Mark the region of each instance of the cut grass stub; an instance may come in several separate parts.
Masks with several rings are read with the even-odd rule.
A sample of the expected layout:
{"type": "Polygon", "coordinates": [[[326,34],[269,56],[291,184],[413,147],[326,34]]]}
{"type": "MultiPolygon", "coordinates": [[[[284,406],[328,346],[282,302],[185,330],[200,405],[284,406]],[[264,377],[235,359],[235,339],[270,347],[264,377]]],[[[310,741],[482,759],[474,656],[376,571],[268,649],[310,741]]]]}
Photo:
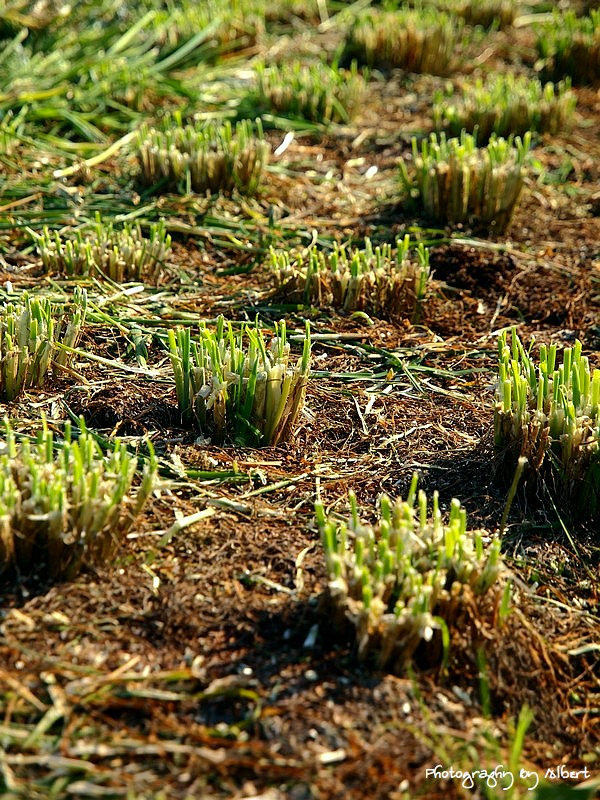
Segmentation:
{"type": "Polygon", "coordinates": [[[132,485],[137,466],[137,456],[130,454],[124,443],[115,440],[105,456],[93,435],[87,431],[81,418],[76,436],[69,423],[65,424],[64,439],[56,443],[44,417],[42,427],[35,439],[24,438],[19,442],[6,418],[4,422],[0,454],[0,572],[14,570],[23,575],[45,573],[54,578],[71,578],[86,564],[106,563],[141,511],[153,488],[156,472],[156,461],[149,442],[150,457],[146,462],[137,492],[132,494],[132,485]]]}
{"type": "Polygon", "coordinates": [[[309,373],[310,355],[310,336],[307,324],[302,355],[295,365],[291,361],[290,346],[287,340],[285,321],[276,325],[275,334],[268,343],[258,325],[245,325],[236,333],[230,323],[219,317],[215,332],[202,326],[199,341],[192,341],[187,327],[169,331],[170,356],[175,378],[178,403],[184,423],[196,426],[203,436],[219,441],[229,438],[242,445],[276,445],[291,438],[296,422],[303,408],[309,373]]]}
{"type": "Polygon", "coordinates": [[[415,473],[406,501],[381,497],[377,522],[372,526],[361,521],[355,495],[350,495],[351,517],[340,524],[333,518],[327,518],[320,501],[315,505],[316,517],[324,549],[328,575],[326,603],[335,625],[355,632],[359,659],[374,658],[380,667],[401,673],[410,663],[419,649],[436,639],[442,647],[429,647],[434,653],[447,659],[451,628],[468,606],[471,613],[480,598],[492,589],[501,592],[501,574],[500,543],[497,538],[484,547],[485,531],[467,532],[466,513],[457,499],[452,500],[448,522],[444,523],[437,492],[433,495],[431,514],[425,492],[417,490],[418,477],[415,473]]]}
{"type": "Polygon", "coordinates": [[[168,45],[175,47],[183,45],[204,30],[213,30],[209,42],[210,46],[203,55],[207,58],[212,55],[211,61],[223,54],[255,46],[264,32],[265,24],[264,3],[260,0],[230,0],[226,3],[221,0],[204,0],[200,3],[193,0],[163,0],[156,11],[156,25],[162,31],[168,45]],[[218,23],[214,29],[216,19],[218,23]]]}
{"type": "Polygon", "coordinates": [[[422,9],[400,9],[393,11],[368,10],[357,17],[347,33],[343,57],[348,63],[354,59],[360,64],[382,69],[400,68],[412,72],[445,76],[452,72],[456,64],[456,55],[460,50],[463,28],[462,21],[458,18],[430,8],[422,9]]]}
{"type": "Polygon", "coordinates": [[[144,237],[139,224],[127,224],[120,230],[115,230],[111,222],[103,222],[98,215],[92,227],[77,230],[75,238],[63,239],[60,234],[45,227],[41,235],[33,234],[46,272],[57,272],[70,276],[90,276],[103,275],[116,282],[146,279],[156,280],[171,251],[171,237],[167,234],[164,221],[151,225],[148,238],[144,237]]]}
{"type": "Polygon", "coordinates": [[[510,222],[524,183],[526,158],[529,150],[531,138],[529,132],[523,137],[505,139],[492,137],[486,147],[477,147],[475,137],[463,132],[459,138],[446,138],[445,134],[431,134],[428,139],[422,139],[420,150],[416,137],[412,139],[413,173],[411,178],[404,159],[399,162],[401,179],[407,192],[418,200],[429,217],[442,222],[455,223],[470,222],[488,227],[500,232],[505,230],[510,222]]]}
{"type": "Polygon", "coordinates": [[[0,308],[0,397],[11,402],[30,387],[41,388],[44,384],[51,365],[67,367],[71,359],[70,349],[76,347],[86,315],[87,296],[85,291],[77,287],[71,304],[64,309],[56,309],[48,299],[41,297],[31,298],[26,291],[0,308]]]}
{"type": "Polygon", "coordinates": [[[447,93],[438,92],[434,95],[433,116],[435,128],[444,130],[452,136],[460,136],[463,129],[470,134],[476,132],[478,142],[482,144],[488,141],[493,134],[504,137],[511,135],[525,135],[527,131],[556,133],[567,125],[572,117],[576,102],[576,98],[570,87],[568,79],[556,85],[513,75],[497,75],[485,81],[477,80],[474,84],[463,86],[462,94],[456,97],[453,92],[447,93]]]}
{"type": "Polygon", "coordinates": [[[347,71],[321,63],[306,65],[296,61],[266,67],[263,63],[257,67],[257,86],[249,98],[254,107],[263,108],[276,114],[309,120],[317,123],[348,122],[360,106],[366,91],[366,83],[363,77],[357,73],[355,64],[347,71]]]}
{"type": "Polygon", "coordinates": [[[322,307],[331,306],[348,311],[362,311],[382,318],[415,320],[422,312],[429,285],[429,251],[420,244],[416,249],[416,258],[409,258],[410,238],[397,239],[395,257],[390,243],[373,248],[371,241],[366,238],[364,248],[347,248],[336,245],[330,253],[314,250],[292,253],[271,249],[271,263],[278,285],[277,294],[286,297],[287,301],[322,307]]]}
{"type": "Polygon", "coordinates": [[[244,119],[233,127],[230,121],[187,124],[183,127],[174,120],[172,126],[167,122],[162,130],[145,126],[138,131],[137,150],[143,183],[151,187],[158,187],[171,191],[205,193],[231,193],[234,189],[244,194],[252,194],[257,190],[269,156],[269,146],[264,137],[260,119],[253,123],[244,119]]]}
{"type": "Polygon", "coordinates": [[[591,370],[588,357],[582,355],[582,345],[578,340],[573,347],[564,349],[562,363],[558,365],[556,344],[541,346],[537,365],[513,329],[510,341],[505,330],[499,338],[499,378],[494,418],[495,444],[500,472],[509,481],[516,470],[519,457],[527,458],[529,478],[546,480],[547,485],[556,487],[558,497],[574,517],[594,517],[600,509],[600,369],[591,370]]]}
{"type": "Polygon", "coordinates": [[[541,60],[540,66],[547,77],[556,81],[569,76],[574,84],[593,84],[600,81],[600,10],[590,9],[589,16],[577,17],[574,11],[567,11],[561,14],[557,12],[550,21],[538,27],[536,45],[541,60]]]}
{"type": "Polygon", "coordinates": [[[512,25],[517,14],[517,0],[447,0],[441,4],[444,10],[458,14],[470,25],[479,26],[489,28],[494,26],[505,27],[512,25]]]}

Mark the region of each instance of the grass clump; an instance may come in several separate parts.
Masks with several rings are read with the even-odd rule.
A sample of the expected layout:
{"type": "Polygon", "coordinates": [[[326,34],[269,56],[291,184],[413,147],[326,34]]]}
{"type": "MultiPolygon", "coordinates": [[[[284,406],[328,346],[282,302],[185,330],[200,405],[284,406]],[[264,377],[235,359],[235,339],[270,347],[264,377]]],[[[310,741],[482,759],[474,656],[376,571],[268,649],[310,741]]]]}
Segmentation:
{"type": "Polygon", "coordinates": [[[348,61],[355,59],[360,64],[383,69],[401,68],[407,71],[445,76],[451,73],[454,67],[457,53],[460,49],[463,27],[458,18],[430,8],[416,9],[403,8],[393,11],[379,11],[370,9],[357,17],[347,33],[344,50],[344,59],[348,61]]]}
{"type": "Polygon", "coordinates": [[[446,658],[450,640],[449,631],[465,606],[470,606],[497,584],[501,569],[500,543],[497,538],[484,548],[485,532],[468,532],[466,513],[457,499],[452,500],[448,523],[443,522],[437,491],[434,496],[430,513],[425,492],[417,490],[418,476],[414,474],[406,501],[381,497],[376,524],[368,525],[361,521],[355,495],[350,494],[351,517],[339,525],[333,518],[327,518],[320,500],[314,507],[325,554],[328,575],[327,598],[335,625],[349,627],[355,631],[359,659],[374,656],[379,666],[400,672],[407,667],[419,649],[438,643],[437,654],[443,648],[446,658]]]}
{"type": "MultiPolygon", "coordinates": [[[[190,0],[164,0],[157,11],[155,24],[165,38],[167,44],[176,47],[183,45],[204,30],[211,32],[207,42],[214,58],[249,47],[255,46],[264,32],[265,26],[265,5],[263,0],[231,0],[225,3],[221,0],[205,0],[201,3],[190,0]]],[[[147,4],[152,10],[156,10],[156,4],[153,0],[147,4]]]]}
{"type": "Polygon", "coordinates": [[[392,319],[418,317],[427,294],[430,274],[429,263],[429,251],[420,244],[416,249],[416,259],[409,259],[410,237],[396,240],[396,251],[394,257],[391,243],[374,247],[367,237],[363,248],[345,248],[336,244],[330,254],[312,249],[308,254],[301,252],[291,255],[286,251],[271,250],[271,265],[278,283],[277,293],[283,295],[291,302],[302,302],[306,305],[331,306],[348,311],[361,311],[392,319]]]}
{"type": "Polygon", "coordinates": [[[574,516],[594,516],[600,508],[600,369],[591,370],[588,357],[582,355],[582,345],[578,340],[573,347],[563,349],[562,365],[557,363],[557,349],[555,344],[541,346],[537,365],[513,329],[509,341],[506,330],[501,334],[498,347],[499,377],[494,417],[495,445],[501,472],[510,478],[514,474],[519,458],[527,458],[529,472],[536,478],[548,479],[557,489],[557,493],[574,512],[574,516]]]}
{"type": "Polygon", "coordinates": [[[577,17],[573,11],[567,11],[561,14],[555,13],[550,21],[537,27],[536,47],[541,60],[541,66],[548,77],[554,80],[558,80],[567,76],[576,84],[592,84],[600,80],[600,10],[590,10],[589,16],[577,17]]]}
{"type": "Polygon", "coordinates": [[[94,276],[98,274],[105,276],[116,282],[140,280],[144,277],[156,279],[171,251],[171,238],[167,233],[164,221],[150,225],[149,238],[143,237],[140,225],[125,224],[121,230],[115,230],[112,222],[103,222],[98,214],[94,226],[77,230],[75,238],[63,239],[60,234],[45,227],[41,235],[33,234],[44,268],[48,272],[59,272],[69,276],[94,276]]]}
{"type": "Polygon", "coordinates": [[[463,129],[470,133],[475,132],[480,143],[488,142],[493,133],[504,138],[513,135],[523,136],[528,131],[548,132],[554,134],[566,126],[572,117],[576,102],[576,98],[570,87],[569,79],[555,85],[549,82],[544,85],[540,81],[512,75],[496,75],[485,81],[480,80],[463,88],[462,95],[455,99],[453,92],[447,93],[438,92],[434,95],[433,114],[434,124],[437,129],[443,129],[452,136],[459,136],[463,129]]]}
{"type": "Polygon", "coordinates": [[[138,516],[152,490],[156,473],[156,461],[151,449],[137,492],[132,494],[131,489],[137,466],[137,457],[128,452],[125,444],[115,440],[105,456],[92,434],[87,431],[82,419],[76,436],[69,422],[65,424],[63,441],[56,443],[44,417],[37,438],[19,441],[5,417],[0,453],[0,572],[13,569],[22,574],[44,572],[55,578],[71,578],[86,564],[104,564],[114,553],[117,546],[138,516]]]}
{"type": "Polygon", "coordinates": [[[187,124],[183,126],[179,124],[167,125],[164,130],[142,126],[137,136],[137,153],[140,164],[142,182],[147,186],[175,191],[206,193],[230,193],[235,189],[244,194],[253,194],[257,189],[269,156],[269,146],[264,138],[260,119],[254,124],[247,120],[242,120],[233,127],[230,121],[187,124]]]}
{"type": "Polygon", "coordinates": [[[51,364],[66,368],[71,359],[70,350],[59,347],[74,348],[77,344],[86,316],[87,297],[85,291],[77,288],[71,305],[62,311],[55,308],[48,299],[41,297],[30,297],[26,291],[13,301],[6,302],[0,309],[0,398],[9,401],[15,400],[29,387],[41,388],[45,383],[51,364]]]}
{"type": "Polygon", "coordinates": [[[291,438],[296,422],[303,408],[309,373],[310,355],[310,334],[307,326],[302,355],[295,365],[292,361],[285,323],[281,321],[275,328],[275,334],[268,343],[258,325],[245,325],[237,332],[220,316],[214,332],[202,325],[199,341],[192,341],[188,328],[169,331],[170,356],[175,379],[178,403],[184,423],[196,425],[203,436],[220,441],[227,437],[242,445],[276,445],[291,438]]]}
{"type": "Polygon", "coordinates": [[[256,89],[250,94],[249,100],[254,108],[262,108],[279,115],[296,117],[318,123],[348,122],[360,106],[366,91],[366,84],[364,78],[358,74],[354,63],[349,72],[320,62],[308,65],[295,61],[267,67],[262,63],[256,67],[257,81],[256,89]]]}
{"type": "Polygon", "coordinates": [[[436,220],[452,223],[469,221],[502,231],[509,225],[523,186],[525,173],[524,165],[530,146],[531,135],[507,139],[492,137],[486,147],[477,148],[475,136],[463,132],[459,138],[448,138],[443,132],[439,136],[434,133],[422,140],[420,150],[416,138],[412,139],[413,162],[412,178],[403,159],[399,162],[401,178],[406,190],[418,199],[427,215],[436,220]]]}
{"type": "Polygon", "coordinates": [[[490,28],[494,26],[505,27],[512,25],[516,17],[518,8],[516,0],[451,0],[442,4],[444,10],[458,14],[470,25],[490,28]]]}

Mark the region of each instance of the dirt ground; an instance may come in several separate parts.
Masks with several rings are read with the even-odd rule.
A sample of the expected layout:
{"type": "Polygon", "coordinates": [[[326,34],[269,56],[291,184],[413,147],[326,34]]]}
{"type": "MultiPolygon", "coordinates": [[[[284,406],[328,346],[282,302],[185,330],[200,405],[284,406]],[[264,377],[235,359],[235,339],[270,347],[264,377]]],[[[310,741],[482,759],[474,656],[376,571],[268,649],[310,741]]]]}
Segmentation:
{"type": "MultiPolygon", "coordinates": [[[[318,487],[328,507],[342,510],[349,488],[371,506],[381,492],[404,494],[416,469],[426,490],[437,488],[444,503],[455,495],[467,506],[470,526],[498,530],[507,490],[495,480],[492,429],[496,332],[515,324],[522,339],[569,344],[579,337],[592,363],[600,367],[600,91],[576,88],[578,103],[572,130],[540,139],[534,153],[545,174],[531,173],[514,221],[501,237],[433,227],[397,195],[396,159],[409,151],[409,134],[427,129],[431,94],[440,79],[396,74],[373,80],[368,104],[353,125],[322,137],[298,135],[278,161],[290,170],[273,174],[252,207],[265,221],[272,205],[284,232],[295,225],[346,240],[367,235],[384,242],[419,226],[430,247],[436,290],[420,323],[361,319],[329,310],[287,309],[288,328],[300,330],[308,313],[316,336],[306,408],[291,444],[258,450],[200,444],[180,426],[174,389],[165,377],[107,375],[91,362],[77,364],[78,383],[68,376],[2,411],[21,419],[54,396],[96,429],[128,437],[148,434],[173,467],[112,565],[56,586],[26,578],[2,584],[0,685],[4,684],[0,730],[0,768],[7,797],[247,798],[307,800],[484,797],[484,789],[464,789],[459,780],[431,776],[434,766],[467,770],[510,763],[519,715],[525,704],[534,712],[519,762],[522,792],[558,765],[597,778],[600,764],[598,571],[600,548],[597,521],[563,528],[547,497],[537,504],[514,502],[502,548],[514,577],[514,610],[500,629],[474,618],[453,633],[450,664],[445,672],[415,663],[412,674],[395,676],[358,662],[352,643],[336,637],[321,603],[327,575],[312,509],[318,487]],[[189,469],[238,471],[227,480],[181,479],[176,468],[181,462],[189,469]],[[176,509],[185,517],[205,509],[206,516],[168,537],[176,509]]],[[[171,293],[171,308],[210,319],[221,313],[238,318],[278,319],[282,310],[268,307],[274,285],[267,268],[233,246],[229,251],[205,236],[179,234],[161,291],[171,293]]],[[[480,70],[513,62],[528,70],[529,33],[496,33],[492,53],[480,70]]],[[[86,328],[84,347],[100,355],[127,357],[124,339],[86,328]]],[[[22,286],[43,279],[33,256],[19,264],[16,256],[1,278],[22,286]]],[[[166,355],[157,341],[150,341],[148,366],[161,368],[166,355]]],[[[230,214],[244,213],[235,199],[218,201],[230,214]]]]}

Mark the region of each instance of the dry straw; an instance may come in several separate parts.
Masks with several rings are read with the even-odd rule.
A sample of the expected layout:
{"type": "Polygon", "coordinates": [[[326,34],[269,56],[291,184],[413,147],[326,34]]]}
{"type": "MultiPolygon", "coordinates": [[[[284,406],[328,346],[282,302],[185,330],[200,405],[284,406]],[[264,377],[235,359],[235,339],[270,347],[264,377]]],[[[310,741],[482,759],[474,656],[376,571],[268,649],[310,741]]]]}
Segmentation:
{"type": "Polygon", "coordinates": [[[452,136],[459,136],[463,129],[470,134],[476,132],[478,142],[482,144],[488,141],[493,134],[503,137],[514,135],[524,136],[528,131],[548,132],[554,134],[565,127],[571,120],[576,103],[576,95],[571,91],[569,79],[556,84],[549,83],[543,84],[538,80],[512,75],[495,75],[484,81],[480,79],[463,87],[461,93],[457,95],[451,90],[447,92],[438,92],[434,95],[433,114],[434,125],[438,130],[443,129],[452,136]]]}
{"type": "Polygon", "coordinates": [[[148,238],[144,237],[139,224],[126,224],[121,230],[115,230],[112,222],[104,222],[98,214],[92,227],[77,230],[74,238],[65,239],[56,231],[50,231],[46,226],[40,236],[32,232],[46,272],[59,272],[69,276],[90,276],[103,275],[116,282],[139,280],[144,277],[155,280],[163,269],[171,250],[171,237],[167,234],[164,221],[150,225],[148,238]]]}
{"type": "Polygon", "coordinates": [[[63,440],[57,442],[45,419],[36,438],[18,440],[9,422],[5,417],[0,452],[0,571],[17,570],[21,575],[44,572],[55,578],[71,578],[86,564],[106,563],[140,513],[153,488],[156,472],[156,461],[149,442],[150,457],[146,462],[137,492],[132,493],[132,485],[137,466],[137,456],[130,454],[124,443],[113,441],[105,457],[93,435],[86,430],[82,419],[76,432],[66,422],[63,440]]]}
{"type": "Polygon", "coordinates": [[[257,190],[269,155],[269,146],[263,136],[262,124],[259,119],[254,123],[244,119],[233,126],[230,121],[201,123],[196,123],[183,126],[174,118],[161,130],[144,126],[139,130],[137,138],[137,152],[141,169],[141,179],[148,186],[189,193],[230,193],[235,189],[242,193],[251,194],[257,190]]]}
{"type": "Polygon", "coordinates": [[[324,549],[328,575],[327,600],[334,624],[341,628],[351,627],[355,633],[359,658],[374,657],[380,667],[401,671],[410,663],[419,647],[436,638],[443,644],[443,652],[447,659],[450,636],[449,630],[460,615],[463,607],[471,605],[496,585],[501,572],[500,543],[496,538],[485,547],[486,534],[481,531],[468,532],[466,513],[457,499],[451,501],[449,520],[444,524],[437,491],[433,497],[430,511],[426,493],[417,490],[418,476],[414,474],[407,500],[380,498],[376,524],[366,525],[360,518],[356,497],[350,493],[351,517],[340,524],[326,515],[320,500],[314,507],[324,549]]]}
{"type": "Polygon", "coordinates": [[[76,287],[71,305],[59,310],[47,299],[42,297],[31,298],[26,291],[0,308],[0,398],[13,401],[29,387],[42,387],[46,380],[51,364],[67,367],[71,359],[70,349],[77,345],[85,319],[87,303],[86,291],[76,287]]]}
{"type": "Polygon", "coordinates": [[[309,373],[310,355],[310,336],[307,324],[302,356],[296,363],[292,362],[285,322],[277,324],[274,335],[268,343],[257,322],[256,326],[245,325],[236,333],[230,323],[219,317],[215,332],[202,325],[199,340],[192,341],[188,327],[169,331],[170,356],[175,380],[179,408],[185,424],[195,424],[203,436],[220,441],[227,437],[245,445],[276,445],[291,438],[298,418],[303,408],[309,373]]]}
{"type": "Polygon", "coordinates": [[[509,341],[506,330],[499,337],[499,377],[494,419],[495,444],[502,473],[510,477],[516,468],[519,457],[526,458],[531,473],[556,485],[560,499],[565,500],[575,516],[593,516],[600,508],[600,369],[591,370],[588,358],[582,354],[582,344],[578,340],[573,347],[563,349],[562,364],[557,364],[557,346],[540,345],[539,360],[537,365],[513,329],[509,341]]]}
{"type": "Polygon", "coordinates": [[[350,248],[337,246],[329,253],[314,250],[292,253],[271,249],[271,265],[277,280],[277,294],[283,296],[290,302],[301,302],[306,305],[331,306],[348,311],[361,311],[385,318],[396,319],[405,318],[414,319],[420,316],[429,286],[429,251],[420,244],[416,249],[416,258],[409,257],[410,237],[396,240],[395,255],[390,244],[374,247],[367,237],[363,248],[350,248]]]}
{"type": "Polygon", "coordinates": [[[453,223],[469,221],[503,231],[509,224],[524,183],[526,158],[529,150],[531,138],[529,132],[522,138],[491,138],[487,146],[478,148],[474,136],[463,132],[459,138],[446,138],[445,134],[432,134],[419,145],[416,138],[412,139],[413,162],[411,176],[403,159],[399,162],[401,178],[406,190],[420,201],[427,215],[436,220],[453,223]]]}

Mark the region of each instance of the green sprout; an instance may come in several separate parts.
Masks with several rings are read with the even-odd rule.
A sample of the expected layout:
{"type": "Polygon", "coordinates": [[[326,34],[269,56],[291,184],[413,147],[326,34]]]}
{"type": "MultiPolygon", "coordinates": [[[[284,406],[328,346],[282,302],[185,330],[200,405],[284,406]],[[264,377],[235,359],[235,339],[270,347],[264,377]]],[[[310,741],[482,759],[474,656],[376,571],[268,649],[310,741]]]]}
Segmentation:
{"type": "Polygon", "coordinates": [[[460,49],[463,27],[462,21],[455,16],[449,15],[432,8],[407,9],[401,8],[393,11],[381,11],[370,9],[357,16],[346,36],[344,56],[348,61],[355,59],[358,63],[382,69],[400,68],[411,72],[446,76],[454,70],[456,54],[460,49]]]}
{"type": "Polygon", "coordinates": [[[211,31],[210,45],[215,57],[228,53],[255,46],[264,32],[265,24],[265,4],[263,0],[230,0],[226,3],[221,0],[204,0],[200,3],[190,0],[163,0],[156,11],[156,25],[165,38],[167,46],[176,47],[186,43],[200,32],[207,29],[211,31]]]}
{"type": "Polygon", "coordinates": [[[502,571],[499,539],[494,539],[485,547],[486,534],[482,531],[467,531],[467,515],[457,499],[452,499],[448,522],[444,524],[437,491],[433,496],[431,514],[425,492],[417,490],[418,476],[414,473],[407,500],[381,497],[375,526],[360,521],[356,497],[350,493],[351,517],[340,524],[326,515],[321,501],[315,504],[316,518],[324,550],[328,576],[327,598],[335,625],[346,626],[349,622],[355,630],[359,659],[375,656],[379,667],[401,671],[409,665],[418,647],[438,636],[449,647],[449,631],[463,607],[471,604],[497,584],[502,571]]]}
{"type": "Polygon", "coordinates": [[[257,190],[269,153],[269,146],[263,136],[262,123],[257,119],[254,125],[249,120],[242,120],[233,127],[230,121],[197,123],[181,126],[176,119],[172,125],[167,122],[164,130],[142,126],[137,134],[137,150],[143,183],[151,187],[164,186],[167,190],[202,193],[230,193],[235,189],[244,194],[252,194],[257,190]]]}
{"type": "Polygon", "coordinates": [[[70,348],[74,348],[77,344],[86,315],[87,296],[85,291],[77,287],[74,294],[72,306],[60,312],[45,298],[31,298],[26,291],[0,308],[0,397],[9,401],[14,400],[30,387],[43,387],[51,364],[67,367],[71,359],[70,348]]]}
{"type": "Polygon", "coordinates": [[[427,215],[434,219],[450,223],[470,221],[504,231],[509,224],[524,183],[525,163],[531,140],[529,132],[523,137],[505,139],[492,137],[486,147],[477,148],[475,137],[463,131],[460,137],[447,139],[444,133],[438,135],[434,133],[422,140],[420,149],[416,138],[412,138],[413,174],[411,179],[404,160],[399,161],[400,175],[405,188],[411,195],[414,191],[427,215]]]}
{"type": "Polygon", "coordinates": [[[154,486],[157,467],[152,447],[148,441],[150,456],[145,465],[137,492],[132,493],[132,486],[137,467],[137,457],[129,453],[124,443],[115,440],[105,456],[93,435],[88,432],[82,418],[76,431],[66,422],[62,441],[55,441],[54,434],[43,416],[41,429],[35,438],[18,441],[8,419],[4,419],[0,455],[0,571],[16,570],[21,574],[45,572],[54,578],[71,578],[86,564],[105,564],[139,515],[154,486]]]}
{"type": "Polygon", "coordinates": [[[500,335],[498,348],[499,374],[494,419],[494,439],[500,465],[506,473],[514,472],[519,458],[526,458],[531,472],[536,476],[552,479],[552,484],[558,484],[563,499],[582,516],[593,516],[600,507],[600,369],[592,369],[579,341],[562,352],[562,364],[557,364],[557,346],[540,345],[539,363],[535,363],[513,328],[509,342],[506,330],[500,335]]]}
{"type": "Polygon", "coordinates": [[[512,25],[517,14],[517,0],[446,0],[439,4],[440,8],[449,13],[455,13],[464,19],[467,24],[486,28],[490,28],[494,26],[505,27],[512,25]]]}
{"type": "Polygon", "coordinates": [[[192,341],[188,327],[169,331],[170,357],[175,379],[178,404],[184,423],[197,426],[202,435],[220,441],[228,436],[243,445],[276,445],[291,438],[297,420],[303,408],[309,373],[310,357],[310,331],[307,323],[302,356],[295,365],[291,363],[291,354],[284,320],[276,325],[274,337],[268,343],[258,325],[244,325],[237,334],[221,315],[214,332],[202,325],[199,341],[192,341]]]}
{"type": "Polygon", "coordinates": [[[360,106],[366,91],[366,84],[364,78],[358,74],[355,63],[348,72],[322,63],[307,65],[295,61],[267,67],[263,64],[256,66],[257,82],[256,89],[251,92],[249,99],[254,107],[263,108],[280,115],[287,115],[319,123],[348,122],[360,106]]]}
{"type": "Polygon", "coordinates": [[[556,81],[567,76],[576,84],[592,84],[600,79],[600,10],[590,9],[589,16],[577,17],[573,10],[562,13],[555,12],[551,20],[536,27],[537,38],[536,45],[545,74],[556,81]]]}
{"type": "Polygon", "coordinates": [[[97,214],[94,226],[77,230],[75,238],[63,239],[60,234],[45,227],[40,236],[31,231],[46,272],[58,271],[68,276],[95,276],[99,274],[117,282],[140,280],[144,277],[156,279],[170,254],[171,240],[163,221],[151,225],[148,238],[143,237],[140,224],[126,224],[121,230],[115,230],[111,222],[105,223],[97,214]]]}
{"type": "Polygon", "coordinates": [[[478,143],[486,143],[493,134],[504,137],[511,135],[524,135],[529,131],[556,133],[567,125],[572,117],[576,102],[576,97],[570,88],[570,83],[568,79],[556,85],[513,75],[496,75],[485,81],[479,79],[475,83],[464,87],[461,95],[455,99],[453,91],[434,94],[433,114],[434,124],[437,129],[443,129],[452,136],[459,136],[463,129],[470,133],[476,133],[478,143]]]}
{"type": "Polygon", "coordinates": [[[330,253],[311,249],[308,254],[300,252],[291,255],[286,251],[276,251],[271,247],[271,265],[277,280],[277,292],[292,302],[302,302],[306,305],[333,306],[348,311],[361,311],[389,319],[408,318],[413,319],[420,314],[429,286],[429,251],[421,244],[416,248],[417,260],[409,259],[410,237],[396,240],[396,252],[394,257],[390,243],[373,248],[371,241],[366,237],[364,248],[347,249],[336,244],[330,253]]]}

